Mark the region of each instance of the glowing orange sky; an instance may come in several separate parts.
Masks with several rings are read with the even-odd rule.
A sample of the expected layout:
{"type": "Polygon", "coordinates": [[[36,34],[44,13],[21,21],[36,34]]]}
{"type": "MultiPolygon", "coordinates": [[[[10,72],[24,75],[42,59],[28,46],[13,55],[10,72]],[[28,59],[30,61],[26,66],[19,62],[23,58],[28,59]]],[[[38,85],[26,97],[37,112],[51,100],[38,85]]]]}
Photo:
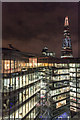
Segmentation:
{"type": "Polygon", "coordinates": [[[54,51],[55,52],[57,57],[60,57],[62,44],[63,35],[64,27],[64,20],[65,16],[69,16],[70,29],[72,44],[73,53],[74,57],[77,57],[78,55],[78,15],[78,5],[76,2],[72,3],[69,2],[69,3],[47,3],[48,2],[42,3],[21,3],[17,2],[19,3],[3,3],[2,10],[2,32],[3,42],[2,40],[3,47],[8,47],[9,42],[10,43],[14,45],[13,46],[22,51],[36,53],[41,53],[43,47],[46,46],[47,46],[50,51],[54,51]]]}

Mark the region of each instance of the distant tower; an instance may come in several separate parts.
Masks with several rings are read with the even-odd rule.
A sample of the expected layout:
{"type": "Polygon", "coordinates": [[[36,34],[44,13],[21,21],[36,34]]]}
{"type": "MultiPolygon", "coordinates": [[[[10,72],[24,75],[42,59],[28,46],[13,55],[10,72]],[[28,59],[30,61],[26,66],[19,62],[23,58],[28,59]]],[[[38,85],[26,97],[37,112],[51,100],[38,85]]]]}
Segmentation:
{"type": "Polygon", "coordinates": [[[42,51],[42,55],[47,55],[48,48],[46,47],[44,47],[42,51]]]}
{"type": "Polygon", "coordinates": [[[64,28],[64,38],[62,44],[61,57],[62,58],[72,58],[73,57],[72,52],[72,47],[70,34],[69,29],[69,25],[68,16],[65,17],[64,28]]]}

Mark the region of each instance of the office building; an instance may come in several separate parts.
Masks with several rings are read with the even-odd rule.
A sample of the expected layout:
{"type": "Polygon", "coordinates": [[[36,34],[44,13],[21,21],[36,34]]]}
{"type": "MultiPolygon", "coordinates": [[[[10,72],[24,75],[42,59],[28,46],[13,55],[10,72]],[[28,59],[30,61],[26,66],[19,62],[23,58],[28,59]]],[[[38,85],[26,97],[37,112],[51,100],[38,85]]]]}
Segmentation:
{"type": "Polygon", "coordinates": [[[54,120],[54,118],[56,119],[60,117],[66,118],[71,117],[73,117],[74,113],[79,113],[80,109],[80,59],[78,58],[73,58],[72,51],[72,47],[69,29],[69,26],[68,17],[65,17],[64,32],[64,37],[62,45],[61,58],[56,58],[54,53],[53,52],[49,52],[47,47],[45,47],[42,51],[42,56],[37,56],[29,53],[25,53],[20,51],[16,49],[10,44],[9,45],[10,49],[6,48],[2,48],[2,74],[1,85],[2,89],[1,93],[2,101],[2,116],[0,119],[5,120],[12,120],[10,119],[17,120],[22,120],[29,119],[31,120],[38,119],[41,114],[43,119],[45,116],[49,117],[54,120]],[[48,115],[44,115],[45,111],[45,107],[47,110],[48,115]]]}
{"type": "Polygon", "coordinates": [[[62,58],[72,58],[73,57],[72,52],[72,46],[70,34],[69,25],[68,16],[65,17],[64,28],[64,37],[62,43],[61,57],[62,58]]]}
{"type": "Polygon", "coordinates": [[[40,101],[40,83],[41,79],[39,74],[40,74],[37,69],[37,59],[23,53],[14,49],[8,49],[4,48],[2,51],[2,120],[11,120],[13,117],[13,120],[20,119],[25,119],[30,118],[34,119],[38,116],[39,112],[37,105],[40,101]]]}
{"type": "Polygon", "coordinates": [[[20,119],[31,118],[36,119],[40,113],[39,109],[41,104],[48,105],[49,103],[50,112],[51,112],[50,116],[53,118],[57,118],[60,115],[66,112],[70,117],[75,111],[75,113],[79,112],[80,108],[80,74],[80,58],[76,59],[72,58],[68,59],[64,59],[51,57],[44,56],[46,57],[41,56],[35,57],[28,54],[28,55],[22,52],[11,49],[3,49],[2,60],[2,118],[8,120],[12,118],[14,119],[14,120],[18,118],[20,119]]]}
{"type": "MultiPolygon", "coordinates": [[[[54,58],[50,57],[46,57],[44,58],[39,58],[38,62],[40,63],[40,62],[44,64],[46,66],[44,70],[45,72],[45,79],[47,86],[47,88],[45,85],[45,90],[46,88],[48,89],[44,91],[46,92],[45,96],[47,99],[48,107],[50,110],[50,114],[51,118],[55,118],[57,119],[59,117],[63,117],[60,115],[64,115],[63,119],[67,114],[67,117],[72,117],[77,113],[79,113],[80,109],[80,80],[79,82],[80,76],[80,59],[78,58],[62,59],[54,58]]],[[[43,103],[44,105],[44,102],[43,103]]]]}

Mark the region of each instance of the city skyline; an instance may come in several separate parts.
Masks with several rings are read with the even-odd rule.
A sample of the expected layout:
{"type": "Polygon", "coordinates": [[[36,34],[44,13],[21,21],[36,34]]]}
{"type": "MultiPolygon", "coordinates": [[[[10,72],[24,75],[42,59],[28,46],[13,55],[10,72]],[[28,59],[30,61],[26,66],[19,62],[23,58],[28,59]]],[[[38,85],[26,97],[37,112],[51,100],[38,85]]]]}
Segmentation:
{"type": "Polygon", "coordinates": [[[2,43],[3,47],[8,47],[8,45],[10,42],[13,46],[22,51],[27,52],[35,53],[40,54],[43,48],[46,46],[48,47],[50,51],[52,51],[56,53],[56,57],[60,57],[61,53],[62,42],[63,38],[64,24],[64,20],[65,16],[68,16],[69,18],[70,30],[72,45],[73,55],[74,57],[78,57],[78,17],[78,3],[58,3],[55,2],[51,3],[3,3],[2,8],[2,30],[2,43]]]}

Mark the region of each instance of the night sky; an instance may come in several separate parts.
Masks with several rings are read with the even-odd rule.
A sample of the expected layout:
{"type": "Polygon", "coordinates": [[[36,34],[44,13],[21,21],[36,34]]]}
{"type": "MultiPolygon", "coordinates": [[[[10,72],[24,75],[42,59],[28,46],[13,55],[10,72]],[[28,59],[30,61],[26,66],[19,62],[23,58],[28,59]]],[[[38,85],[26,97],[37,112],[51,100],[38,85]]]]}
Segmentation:
{"type": "Polygon", "coordinates": [[[36,53],[40,54],[43,48],[46,46],[48,47],[49,51],[52,51],[56,53],[56,57],[60,57],[61,53],[62,41],[63,37],[64,25],[64,20],[65,16],[69,16],[70,30],[72,45],[73,53],[74,57],[77,57],[78,55],[78,15],[78,3],[74,2],[70,3],[65,3],[45,2],[46,3],[41,2],[35,3],[37,2],[31,3],[27,2],[21,3],[17,2],[11,3],[7,2],[9,3],[2,3],[2,43],[3,47],[8,47],[9,42],[10,43],[16,48],[20,50],[25,52],[36,53]]]}

